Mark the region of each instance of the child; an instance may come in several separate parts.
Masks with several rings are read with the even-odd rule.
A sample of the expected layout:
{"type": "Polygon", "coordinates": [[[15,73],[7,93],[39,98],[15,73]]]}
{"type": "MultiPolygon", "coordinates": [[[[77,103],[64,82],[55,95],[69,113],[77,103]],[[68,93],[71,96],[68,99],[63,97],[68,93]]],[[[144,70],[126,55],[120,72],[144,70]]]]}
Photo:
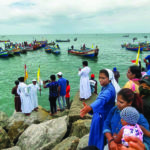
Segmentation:
{"type": "Polygon", "coordinates": [[[97,81],[95,79],[95,75],[93,74],[91,74],[90,85],[91,89],[91,93],[93,93],[97,94],[97,81]]]}
{"type": "Polygon", "coordinates": [[[66,94],[65,96],[67,105],[67,108],[70,109],[70,87],[68,79],[67,81],[66,94]]]}
{"type": "Polygon", "coordinates": [[[114,142],[119,143],[121,142],[123,146],[130,146],[127,144],[129,143],[124,140],[124,137],[129,136],[134,136],[138,138],[142,141],[143,141],[143,133],[148,136],[150,135],[150,132],[143,127],[138,125],[137,123],[139,119],[139,112],[133,107],[129,106],[125,108],[121,111],[120,115],[121,117],[121,122],[123,126],[119,133],[117,134],[119,135],[115,135],[114,133],[113,139],[114,137],[114,142]]]}

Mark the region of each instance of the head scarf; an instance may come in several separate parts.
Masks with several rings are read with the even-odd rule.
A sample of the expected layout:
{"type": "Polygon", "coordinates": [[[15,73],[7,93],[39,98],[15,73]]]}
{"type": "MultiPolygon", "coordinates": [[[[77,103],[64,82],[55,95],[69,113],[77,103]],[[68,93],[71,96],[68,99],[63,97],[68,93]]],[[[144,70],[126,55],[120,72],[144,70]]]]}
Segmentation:
{"type": "Polygon", "coordinates": [[[112,70],[108,69],[104,69],[108,72],[109,75],[109,79],[113,85],[115,89],[116,93],[116,97],[115,102],[117,102],[117,94],[120,90],[121,89],[119,85],[116,81],[114,77],[114,72],[113,74],[112,70]]]}

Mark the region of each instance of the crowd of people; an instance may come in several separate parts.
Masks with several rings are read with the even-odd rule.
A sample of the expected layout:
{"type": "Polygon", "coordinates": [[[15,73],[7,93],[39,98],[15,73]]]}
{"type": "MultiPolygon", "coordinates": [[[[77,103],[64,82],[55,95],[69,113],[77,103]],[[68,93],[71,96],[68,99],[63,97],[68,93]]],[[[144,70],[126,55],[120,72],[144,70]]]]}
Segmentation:
{"type": "MultiPolygon", "coordinates": [[[[80,77],[80,89],[79,100],[83,102],[83,107],[80,112],[80,116],[83,117],[88,113],[92,116],[92,120],[90,130],[88,146],[87,148],[93,147],[100,150],[106,150],[108,149],[113,150],[128,149],[133,150],[131,149],[139,150],[150,149],[150,133],[149,129],[150,119],[150,75],[147,73],[142,73],[141,67],[134,65],[129,67],[127,73],[127,77],[129,80],[121,89],[118,82],[119,80],[120,74],[116,67],[113,68],[113,70],[107,69],[101,69],[99,72],[99,81],[102,88],[95,101],[89,105],[86,104],[86,100],[90,98],[93,93],[97,94],[97,88],[98,84],[93,73],[91,74],[91,78],[88,77],[91,71],[87,61],[82,61],[83,68],[79,68],[78,74],[80,77]]],[[[43,88],[49,88],[50,115],[55,115],[58,110],[63,111],[67,107],[69,110],[70,106],[70,88],[69,81],[64,78],[62,72],[57,72],[58,81],[56,81],[56,75],[51,75],[49,80],[43,81],[43,88]],[[59,107],[58,109],[56,103],[57,99],[59,107]]],[[[38,110],[38,105],[37,90],[41,91],[41,89],[36,82],[36,80],[32,80],[32,84],[28,85],[24,84],[24,77],[20,77],[17,81],[15,81],[16,86],[12,90],[12,94],[15,94],[15,108],[17,112],[21,112],[26,115],[30,115],[33,110],[36,111],[38,110]]],[[[150,58],[146,57],[144,60],[148,66],[150,64],[145,60],[150,58]]]]}
{"type": "MultiPolygon", "coordinates": [[[[70,88],[69,81],[62,77],[62,72],[59,72],[57,73],[58,81],[56,81],[56,77],[55,75],[51,75],[50,78],[50,80],[43,81],[43,88],[49,88],[49,95],[50,111],[50,115],[52,116],[56,114],[58,110],[63,111],[67,108],[68,109],[70,109],[70,88]],[[58,99],[59,108],[57,108],[56,100],[57,101],[58,99]],[[62,103],[61,101],[62,98],[62,103]],[[63,106],[62,104],[63,101],[63,106]]],[[[41,89],[37,83],[36,79],[32,80],[32,84],[27,85],[24,81],[24,77],[17,78],[19,79],[15,81],[15,85],[16,85],[12,90],[12,94],[16,95],[15,96],[14,102],[15,100],[15,108],[16,112],[21,112],[28,116],[30,115],[32,111],[38,111],[38,98],[37,94],[38,90],[41,91],[41,89]]]]}
{"type": "MultiPolygon", "coordinates": [[[[83,103],[83,107],[80,112],[80,116],[83,117],[88,113],[92,116],[92,120],[90,130],[88,146],[94,146],[100,150],[105,150],[109,149],[111,150],[130,149],[143,150],[145,149],[150,150],[150,133],[149,129],[150,117],[149,112],[150,114],[150,77],[146,72],[143,76],[142,72],[141,67],[134,65],[129,67],[127,73],[127,77],[129,80],[121,89],[118,83],[118,79],[120,75],[115,66],[112,70],[108,69],[104,69],[100,70],[99,75],[99,81],[102,88],[96,99],[92,104],[88,105],[85,103],[87,99],[89,99],[91,95],[91,92],[95,91],[92,88],[97,89],[97,87],[93,86],[93,82],[90,82],[88,76],[90,72],[90,68],[88,66],[87,62],[83,62],[83,69],[79,69],[80,81],[80,100],[84,100],[83,103]],[[91,91],[89,89],[92,84],[91,91]],[[86,92],[90,92],[87,94],[86,92]]],[[[93,73],[90,78],[94,77],[93,73]]]]}

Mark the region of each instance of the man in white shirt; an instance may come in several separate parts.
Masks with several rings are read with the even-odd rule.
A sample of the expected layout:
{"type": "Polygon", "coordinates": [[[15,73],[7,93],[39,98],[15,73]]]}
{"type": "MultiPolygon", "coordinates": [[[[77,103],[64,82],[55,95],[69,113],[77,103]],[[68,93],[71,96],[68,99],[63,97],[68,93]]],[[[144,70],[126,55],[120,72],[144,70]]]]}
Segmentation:
{"type": "Polygon", "coordinates": [[[91,70],[88,66],[88,62],[87,61],[83,61],[82,63],[83,65],[83,69],[79,68],[79,70],[78,74],[80,77],[80,100],[84,100],[89,98],[91,95],[91,91],[89,79],[89,74],[91,70]]]}
{"type": "Polygon", "coordinates": [[[38,110],[38,98],[37,93],[38,89],[40,92],[41,90],[38,84],[37,85],[37,81],[34,79],[33,78],[32,82],[33,83],[28,85],[29,93],[32,105],[32,109],[36,111],[38,110]]]}

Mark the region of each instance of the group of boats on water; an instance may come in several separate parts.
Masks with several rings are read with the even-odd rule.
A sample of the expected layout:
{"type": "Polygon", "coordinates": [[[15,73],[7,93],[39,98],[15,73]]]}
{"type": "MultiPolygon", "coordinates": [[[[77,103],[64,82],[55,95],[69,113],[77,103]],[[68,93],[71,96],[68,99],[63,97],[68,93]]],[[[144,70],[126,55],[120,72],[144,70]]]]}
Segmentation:
{"type": "Polygon", "coordinates": [[[140,51],[150,51],[150,43],[146,42],[141,42],[137,44],[126,43],[128,44],[125,43],[121,45],[122,48],[126,48],[126,50],[134,51],[138,51],[139,45],[140,47],[140,51]]]}
{"type": "MultiPolygon", "coordinates": [[[[37,41],[35,40],[31,43],[27,43],[26,41],[21,43],[14,43],[8,40],[4,41],[5,40],[1,41],[0,42],[1,43],[3,43],[4,47],[0,47],[0,57],[2,57],[6,58],[12,56],[23,54],[27,53],[29,51],[34,51],[43,48],[45,49],[45,52],[50,53],[54,53],[52,54],[59,55],[61,53],[61,49],[58,44],[57,45],[54,41],[50,43],[49,44],[47,40],[43,41],[37,41]]],[[[74,49],[74,47],[72,44],[71,49],[68,49],[68,54],[72,54],[77,55],[88,57],[97,57],[99,52],[98,46],[97,45],[95,49],[92,45],[92,48],[89,48],[85,47],[85,43],[80,49],[74,49]]],[[[70,42],[70,39],[66,39],[68,40],[56,40],[56,42],[70,42]]],[[[78,38],[74,38],[74,41],[78,40],[76,39],[78,38]]]]}

